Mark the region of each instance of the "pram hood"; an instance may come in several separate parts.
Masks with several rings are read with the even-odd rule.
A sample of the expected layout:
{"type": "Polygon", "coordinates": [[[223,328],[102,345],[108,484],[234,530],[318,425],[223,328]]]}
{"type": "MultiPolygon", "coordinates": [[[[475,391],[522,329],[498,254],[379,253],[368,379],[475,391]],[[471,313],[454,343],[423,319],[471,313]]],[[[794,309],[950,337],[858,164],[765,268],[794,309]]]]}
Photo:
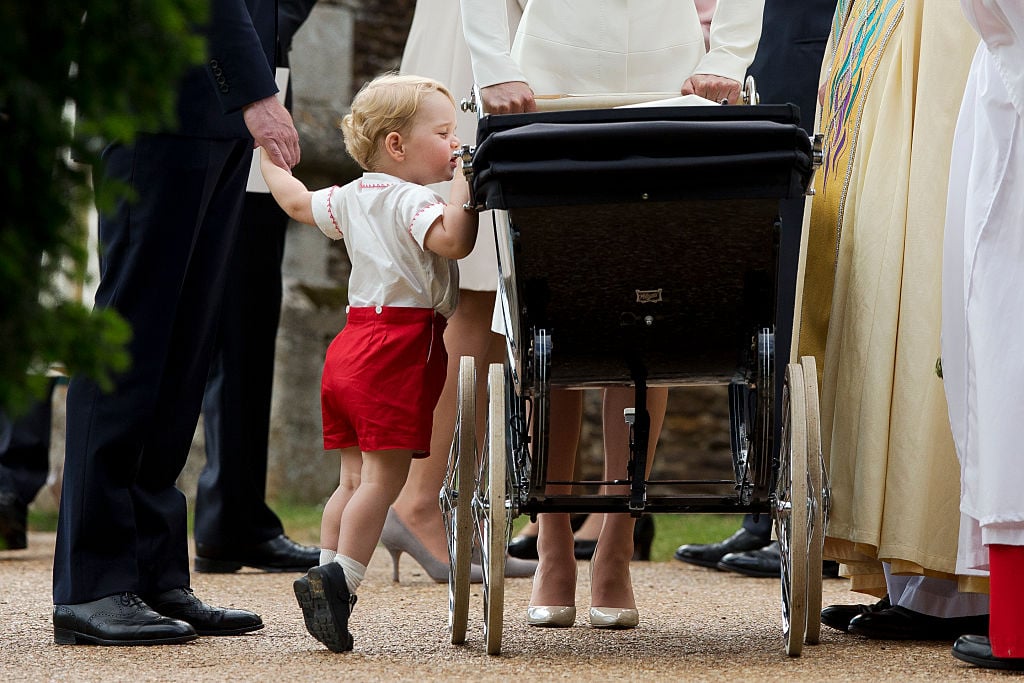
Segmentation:
{"type": "Polygon", "coordinates": [[[478,142],[473,161],[475,202],[488,209],[508,209],[518,207],[708,199],[797,197],[805,193],[813,172],[811,144],[805,131],[799,127],[799,110],[793,105],[763,105],[753,106],[676,107],[587,110],[485,116],[478,127],[478,142]]]}

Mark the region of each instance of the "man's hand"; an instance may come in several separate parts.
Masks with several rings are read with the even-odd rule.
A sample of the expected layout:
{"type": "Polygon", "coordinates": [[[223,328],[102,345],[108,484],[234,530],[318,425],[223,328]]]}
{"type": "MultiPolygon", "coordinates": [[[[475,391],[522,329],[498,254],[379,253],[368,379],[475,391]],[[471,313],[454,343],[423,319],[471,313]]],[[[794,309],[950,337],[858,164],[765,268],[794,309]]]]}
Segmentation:
{"type": "Polygon", "coordinates": [[[520,113],[536,111],[536,105],[533,92],[526,82],[519,81],[510,81],[485,87],[480,91],[485,113],[492,114],[520,113]]]}
{"type": "Polygon", "coordinates": [[[262,147],[274,164],[288,171],[300,161],[300,150],[298,136],[290,114],[274,95],[246,106],[243,111],[244,122],[255,141],[255,147],[262,147]]]}
{"type": "Polygon", "coordinates": [[[729,78],[707,74],[694,74],[683,83],[680,91],[682,95],[694,94],[715,102],[720,102],[724,100],[731,104],[739,103],[741,86],[739,82],[729,78]]]}

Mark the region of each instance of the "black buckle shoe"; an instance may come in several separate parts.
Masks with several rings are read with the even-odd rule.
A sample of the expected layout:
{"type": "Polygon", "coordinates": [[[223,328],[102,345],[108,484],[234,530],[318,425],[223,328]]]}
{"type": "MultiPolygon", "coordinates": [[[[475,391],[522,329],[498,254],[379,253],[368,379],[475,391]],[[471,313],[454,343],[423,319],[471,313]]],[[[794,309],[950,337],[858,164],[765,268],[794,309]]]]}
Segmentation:
{"type": "Polygon", "coordinates": [[[822,624],[843,632],[848,632],[851,619],[866,613],[881,611],[892,607],[887,595],[873,605],[856,604],[852,605],[832,605],[825,608],[821,611],[820,619],[822,624]]]}
{"type": "Polygon", "coordinates": [[[217,607],[206,604],[196,596],[190,588],[176,588],[146,599],[146,603],[155,611],[164,616],[180,620],[192,625],[198,635],[205,636],[217,636],[238,635],[261,629],[265,627],[260,616],[250,611],[217,607]]]}
{"type": "Polygon", "coordinates": [[[583,539],[581,540],[574,540],[574,557],[578,560],[591,560],[596,550],[597,544],[597,539],[583,539]]]}
{"type": "Polygon", "coordinates": [[[507,549],[508,555],[515,558],[538,560],[537,545],[537,535],[521,535],[512,539],[509,543],[507,549]]]}
{"type": "Polygon", "coordinates": [[[862,614],[855,617],[849,622],[849,632],[873,639],[902,640],[953,640],[964,634],[973,633],[988,633],[988,615],[948,618],[935,617],[897,606],[886,609],[862,614]]]}
{"type": "Polygon", "coordinates": [[[164,616],[154,611],[138,596],[132,593],[122,593],[86,603],[62,605],[55,605],[53,610],[54,640],[57,644],[128,645],[156,645],[182,643],[195,640],[198,636],[194,628],[186,622],[164,616]]]}
{"type": "Polygon", "coordinates": [[[726,554],[717,565],[718,569],[736,572],[747,576],[761,578],[777,578],[781,576],[781,555],[778,541],[774,541],[766,546],[755,550],[726,554]]]}
{"type": "Polygon", "coordinates": [[[710,568],[715,568],[724,556],[730,553],[736,553],[760,549],[766,545],[766,540],[749,532],[745,529],[741,528],[727,539],[713,544],[689,544],[680,546],[673,554],[676,560],[710,568]]]}
{"type": "Polygon", "coordinates": [[[952,653],[955,658],[984,668],[1007,670],[1024,670],[1024,658],[1001,658],[993,655],[990,640],[987,636],[965,634],[959,637],[955,642],[952,648],[952,653]]]}
{"type": "Polygon", "coordinates": [[[237,571],[245,566],[268,572],[305,572],[319,563],[319,548],[301,545],[282,534],[267,541],[252,546],[232,548],[224,548],[197,542],[196,546],[195,571],[203,573],[229,573],[237,571]]]}
{"type": "Polygon", "coordinates": [[[349,592],[343,569],[340,564],[333,562],[310,569],[305,576],[298,579],[293,583],[294,594],[302,611],[307,631],[334,653],[353,650],[353,639],[348,629],[348,622],[352,609],[356,602],[356,596],[349,592]]]}

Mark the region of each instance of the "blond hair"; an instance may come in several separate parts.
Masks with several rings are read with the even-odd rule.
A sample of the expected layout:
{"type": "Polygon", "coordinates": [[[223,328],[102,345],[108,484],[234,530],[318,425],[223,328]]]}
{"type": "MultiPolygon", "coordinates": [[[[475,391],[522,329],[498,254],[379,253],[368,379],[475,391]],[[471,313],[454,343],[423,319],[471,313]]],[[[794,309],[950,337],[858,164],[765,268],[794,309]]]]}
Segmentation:
{"type": "Polygon", "coordinates": [[[387,135],[392,132],[404,132],[415,116],[425,94],[438,91],[454,103],[454,98],[446,87],[433,79],[412,75],[402,75],[391,72],[377,77],[364,85],[353,99],[349,114],[345,115],[340,124],[346,149],[352,158],[364,169],[370,171],[375,169],[387,135]]]}

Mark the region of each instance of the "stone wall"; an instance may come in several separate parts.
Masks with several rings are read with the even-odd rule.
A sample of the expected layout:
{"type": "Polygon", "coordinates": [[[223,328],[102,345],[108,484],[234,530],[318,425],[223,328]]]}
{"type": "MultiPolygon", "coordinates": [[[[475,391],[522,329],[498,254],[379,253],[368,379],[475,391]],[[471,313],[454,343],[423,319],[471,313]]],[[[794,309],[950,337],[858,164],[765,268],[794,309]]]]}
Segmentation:
{"type": "MultiPolygon", "coordinates": [[[[733,479],[733,469],[730,446],[727,386],[671,387],[664,426],[658,442],[650,480],[711,479],[733,479]]],[[[603,465],[603,447],[601,423],[601,391],[587,389],[584,404],[584,419],[578,456],[583,478],[600,479],[603,465]]],[[[710,490],[706,487],[687,487],[686,491],[673,489],[676,493],[710,490]]],[[[669,493],[663,489],[659,489],[657,493],[669,493]]]]}

